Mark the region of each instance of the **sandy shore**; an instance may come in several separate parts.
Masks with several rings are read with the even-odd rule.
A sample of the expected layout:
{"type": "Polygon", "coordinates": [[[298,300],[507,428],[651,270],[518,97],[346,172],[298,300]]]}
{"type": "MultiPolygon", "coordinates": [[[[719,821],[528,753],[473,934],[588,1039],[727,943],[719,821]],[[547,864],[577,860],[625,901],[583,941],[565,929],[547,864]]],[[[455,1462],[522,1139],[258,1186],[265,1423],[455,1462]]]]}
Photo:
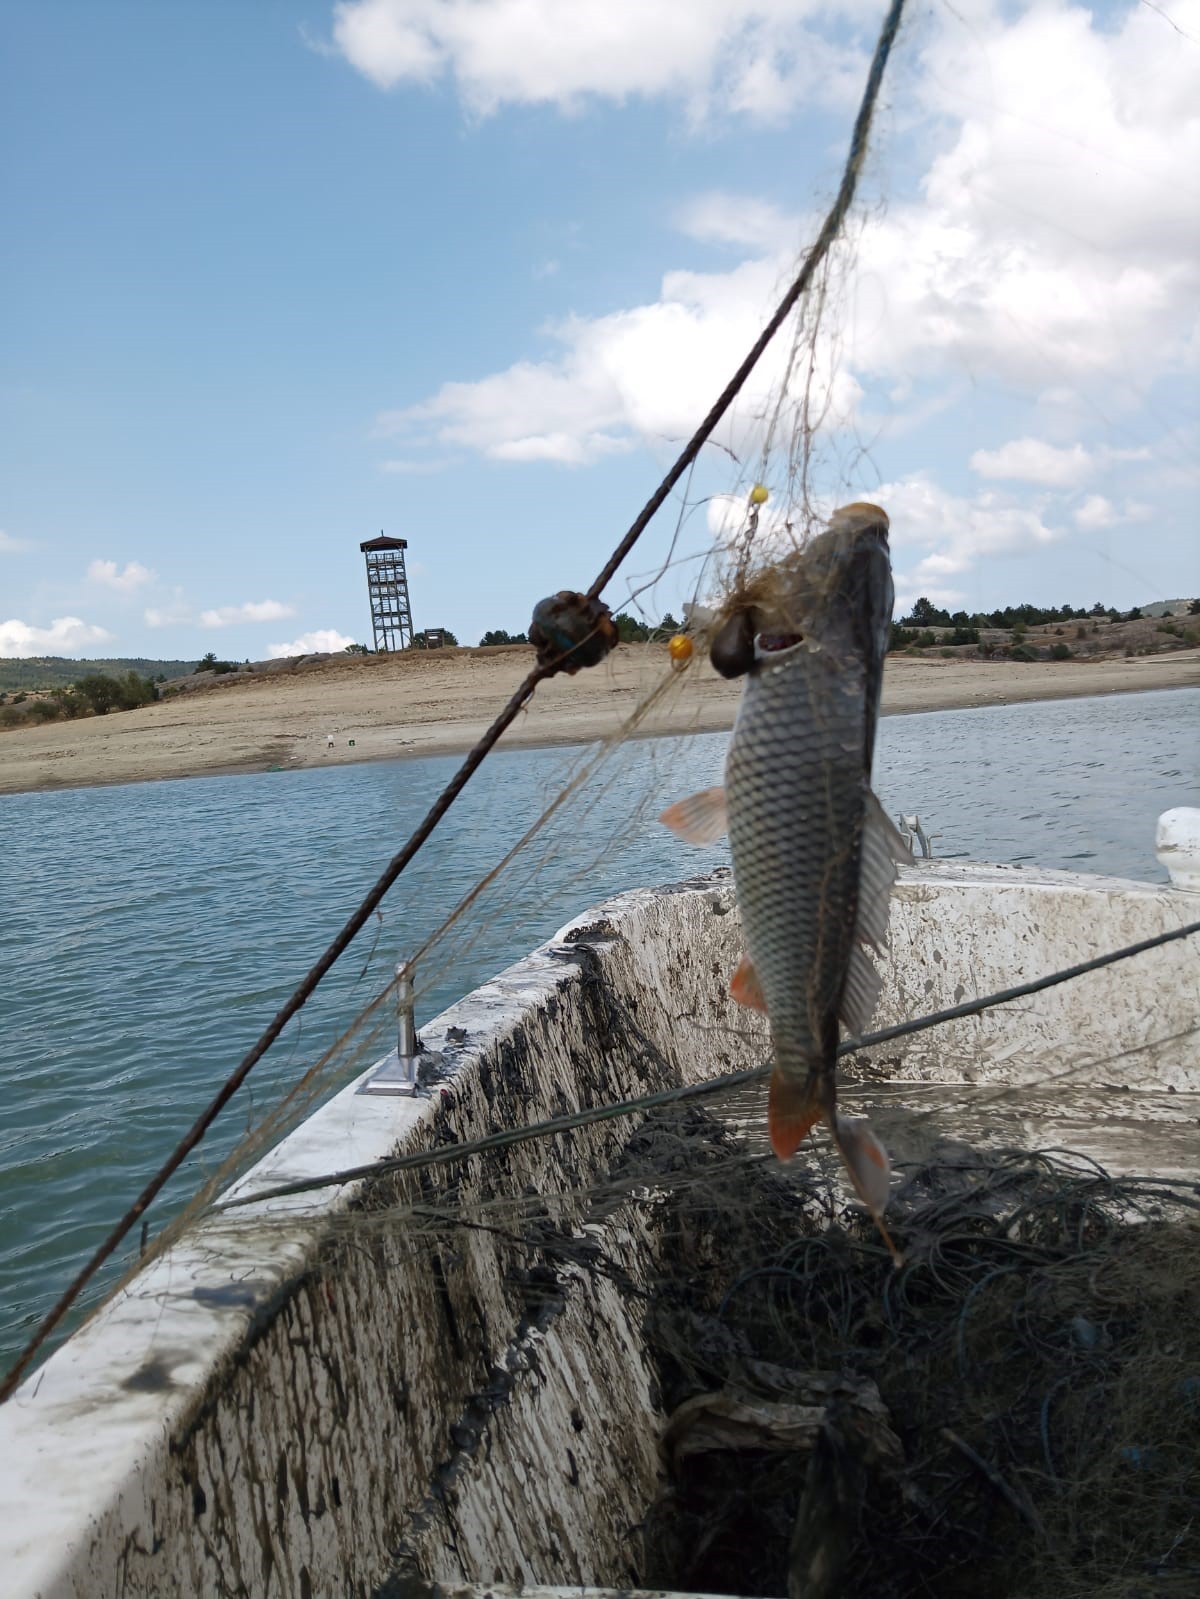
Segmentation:
{"type": "MultiPolygon", "coordinates": [[[[135,711],[0,733],[0,793],[323,765],[464,751],[478,738],[517,686],[533,658],[527,649],[500,649],[361,658],[339,657],[307,664],[290,673],[228,679],[135,711]]],[[[892,714],[1200,685],[1200,650],[1089,662],[990,662],[892,657],[885,674],[884,712],[892,714]]],[[[663,646],[622,646],[601,669],[540,685],[533,702],[506,735],[500,748],[586,742],[614,734],[670,669],[663,646]]],[[[639,731],[674,734],[730,728],[741,688],[718,678],[704,661],[681,673],[639,731]]]]}

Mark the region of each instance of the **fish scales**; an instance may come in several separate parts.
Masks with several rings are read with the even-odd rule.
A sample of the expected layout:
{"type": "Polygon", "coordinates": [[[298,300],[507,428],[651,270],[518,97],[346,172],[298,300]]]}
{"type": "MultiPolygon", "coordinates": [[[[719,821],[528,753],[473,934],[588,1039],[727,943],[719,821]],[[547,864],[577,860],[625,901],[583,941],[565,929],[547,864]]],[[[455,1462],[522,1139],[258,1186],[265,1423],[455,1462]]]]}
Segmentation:
{"type": "Polygon", "coordinates": [[[890,1161],[868,1123],[838,1113],[835,1072],[841,1025],[861,1032],[875,1007],[881,981],[865,950],[886,943],[889,894],[899,860],[912,858],[870,789],[870,774],[893,601],[886,513],[874,505],[854,504],[834,513],[829,530],[777,566],[774,597],[761,585],[751,605],[731,610],[712,637],[710,657],[722,675],[747,679],[727,757],[725,788],[706,790],[670,806],[661,819],[686,839],[709,844],[728,830],[746,952],[730,986],[735,999],[767,1012],[775,1060],[768,1099],[768,1128],[775,1153],[788,1159],[817,1121],[825,1122],[859,1196],[869,1207],[894,1258],[899,1259],[881,1218],[889,1196],[890,1161]]]}
{"type": "Polygon", "coordinates": [[[726,786],[731,854],[746,946],[766,1002],[779,1071],[789,1078],[803,1077],[827,1064],[831,1070],[837,1041],[837,1019],[854,939],[865,794],[863,766],[863,672],[834,649],[811,650],[801,643],[775,661],[765,660],[747,683],[727,758],[726,786]]]}

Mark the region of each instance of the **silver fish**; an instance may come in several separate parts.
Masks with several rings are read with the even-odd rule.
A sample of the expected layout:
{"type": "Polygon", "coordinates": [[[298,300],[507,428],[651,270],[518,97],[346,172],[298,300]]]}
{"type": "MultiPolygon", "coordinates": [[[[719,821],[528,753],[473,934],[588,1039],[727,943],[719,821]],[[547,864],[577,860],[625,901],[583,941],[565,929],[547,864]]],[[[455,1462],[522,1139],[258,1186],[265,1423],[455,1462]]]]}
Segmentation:
{"type": "Polygon", "coordinates": [[[787,1159],[818,1120],[825,1121],[858,1193],[879,1221],[888,1198],[890,1162],[868,1124],[838,1115],[835,1070],[841,1024],[855,1036],[867,1028],[881,982],[867,951],[886,946],[890,893],[898,861],[912,857],[872,793],[870,778],[882,680],[894,596],[888,545],[888,517],[879,507],[858,503],[835,512],[829,528],[780,568],[773,602],[756,608],[750,629],[740,617],[722,639],[726,676],[740,667],[747,679],[727,757],[725,789],[710,789],[667,809],[661,820],[688,839],[709,843],[727,829],[747,952],[730,985],[734,999],[767,1011],[774,1053],[767,1120],[773,1149],[787,1159]]]}

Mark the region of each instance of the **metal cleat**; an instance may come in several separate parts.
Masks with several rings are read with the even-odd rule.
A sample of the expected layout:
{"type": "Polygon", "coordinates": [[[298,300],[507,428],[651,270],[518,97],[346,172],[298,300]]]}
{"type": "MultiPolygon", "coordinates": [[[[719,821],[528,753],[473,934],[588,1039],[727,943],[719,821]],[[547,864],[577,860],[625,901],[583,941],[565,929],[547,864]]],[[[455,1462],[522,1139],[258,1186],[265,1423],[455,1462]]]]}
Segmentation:
{"type": "Polygon", "coordinates": [[[396,967],[397,1047],[358,1089],[359,1094],[416,1096],[421,1086],[423,1070],[440,1064],[441,1055],[423,1048],[415,1028],[413,967],[408,963],[401,963],[396,967]]]}
{"type": "Polygon", "coordinates": [[[900,814],[897,818],[898,826],[905,843],[911,850],[914,839],[919,843],[922,859],[933,859],[932,841],[943,836],[939,834],[927,834],[923,828],[918,816],[900,814]]]}

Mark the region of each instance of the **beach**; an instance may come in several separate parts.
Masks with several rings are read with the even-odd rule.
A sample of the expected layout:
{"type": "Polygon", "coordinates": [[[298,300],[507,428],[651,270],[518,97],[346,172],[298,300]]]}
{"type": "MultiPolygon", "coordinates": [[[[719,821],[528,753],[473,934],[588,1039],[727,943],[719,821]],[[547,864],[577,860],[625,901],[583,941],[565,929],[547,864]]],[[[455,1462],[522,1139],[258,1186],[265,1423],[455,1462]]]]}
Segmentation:
{"type": "MultiPolygon", "coordinates": [[[[210,679],[139,710],[0,732],[0,794],[464,752],[480,737],[534,662],[529,648],[502,647],[489,650],[447,650],[388,656],[314,658],[289,668],[210,679]]],[[[741,684],[723,681],[699,658],[682,671],[671,669],[664,645],[623,645],[598,669],[544,682],[501,742],[501,749],[588,742],[618,734],[658,685],[668,685],[632,730],[644,735],[722,731],[732,726],[741,684]]],[[[1167,654],[1100,660],[1011,662],[890,656],[882,692],[884,714],[901,714],[1200,685],[1200,651],[1190,649],[1167,654]]]]}

